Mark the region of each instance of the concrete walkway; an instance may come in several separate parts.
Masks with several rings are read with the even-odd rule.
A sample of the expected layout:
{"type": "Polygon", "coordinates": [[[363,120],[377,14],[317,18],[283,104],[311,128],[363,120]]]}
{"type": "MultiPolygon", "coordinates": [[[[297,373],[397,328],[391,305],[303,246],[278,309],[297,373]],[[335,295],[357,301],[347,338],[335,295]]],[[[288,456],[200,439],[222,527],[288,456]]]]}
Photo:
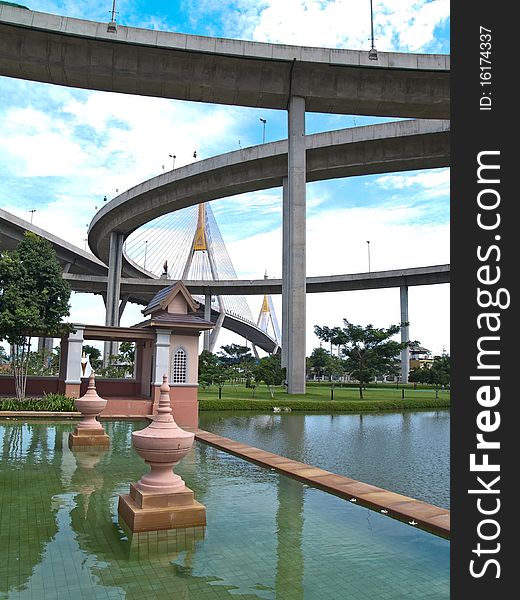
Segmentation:
{"type": "Polygon", "coordinates": [[[445,509],[339,475],[256,448],[200,429],[193,429],[196,439],[261,466],[273,469],[280,473],[322,490],[371,509],[376,510],[396,519],[403,521],[446,538],[450,538],[450,511],[445,509]]]}

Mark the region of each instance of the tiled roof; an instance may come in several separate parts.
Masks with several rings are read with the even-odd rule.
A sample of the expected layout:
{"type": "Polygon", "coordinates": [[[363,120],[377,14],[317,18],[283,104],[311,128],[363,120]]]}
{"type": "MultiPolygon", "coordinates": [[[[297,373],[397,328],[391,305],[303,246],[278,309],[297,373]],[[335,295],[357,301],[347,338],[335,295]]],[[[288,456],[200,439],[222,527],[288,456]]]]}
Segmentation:
{"type": "Polygon", "coordinates": [[[172,290],[176,283],[161,289],[152,299],[146,307],[141,311],[145,314],[152,312],[155,309],[160,308],[161,303],[168,295],[172,290]]]}
{"type": "Polygon", "coordinates": [[[183,282],[179,280],[172,284],[160,290],[154,297],[143,311],[142,311],[145,316],[156,312],[165,309],[167,304],[168,304],[180,293],[184,298],[187,304],[188,312],[192,312],[200,306],[191,295],[183,282]]]}

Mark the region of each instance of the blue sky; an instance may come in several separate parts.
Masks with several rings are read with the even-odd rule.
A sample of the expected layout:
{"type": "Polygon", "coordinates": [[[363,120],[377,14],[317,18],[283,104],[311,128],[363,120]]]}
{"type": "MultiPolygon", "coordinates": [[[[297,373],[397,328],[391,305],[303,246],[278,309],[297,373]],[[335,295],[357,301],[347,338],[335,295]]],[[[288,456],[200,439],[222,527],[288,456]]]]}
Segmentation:
{"type": "MultiPolygon", "coordinates": [[[[266,142],[287,137],[286,112],[191,103],[86,91],[0,77],[0,171],[2,179],[0,206],[30,221],[32,209],[34,223],[83,248],[88,224],[105,196],[110,197],[171,167],[170,153],[176,155],[176,167],[192,162],[195,149],[199,159],[263,142],[261,117],[266,119],[266,142]]],[[[449,263],[449,168],[343,179],[308,184],[308,275],[367,271],[367,240],[370,240],[372,270],[449,263]]],[[[220,0],[161,1],[157,0],[118,0],[118,24],[266,42],[360,49],[370,48],[370,3],[351,0],[220,0]]],[[[216,201],[211,204],[239,277],[261,277],[266,269],[271,276],[281,276],[281,190],[276,189],[216,201]]],[[[378,50],[449,53],[449,2],[444,0],[424,1],[374,1],[375,43],[378,50]]],[[[318,343],[312,334],[313,324],[339,325],[343,316],[354,322],[386,326],[399,321],[399,290],[383,290],[368,292],[308,295],[308,352],[318,343]]],[[[449,348],[449,285],[410,289],[411,336],[437,353],[449,348]]],[[[22,3],[34,10],[92,20],[109,21],[112,0],[74,1],[31,0],[22,3]]],[[[374,123],[384,120],[360,116],[306,114],[307,134],[374,123]]],[[[102,299],[77,293],[72,299],[72,319],[77,322],[104,323],[102,299]]],[[[130,324],[140,319],[139,307],[133,306],[126,310],[122,324],[130,324]]],[[[256,316],[262,299],[251,298],[250,306],[256,316]]]]}

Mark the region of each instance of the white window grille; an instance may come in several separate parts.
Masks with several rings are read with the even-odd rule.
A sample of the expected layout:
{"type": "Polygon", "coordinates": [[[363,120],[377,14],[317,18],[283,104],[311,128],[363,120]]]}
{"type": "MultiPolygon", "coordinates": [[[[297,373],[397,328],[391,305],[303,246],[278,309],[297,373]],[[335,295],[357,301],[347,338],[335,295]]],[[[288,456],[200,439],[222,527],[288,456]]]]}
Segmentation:
{"type": "Polygon", "coordinates": [[[186,383],[187,363],[187,356],[185,350],[182,348],[178,348],[175,352],[172,357],[172,364],[170,381],[175,384],[176,383],[186,383]]]}

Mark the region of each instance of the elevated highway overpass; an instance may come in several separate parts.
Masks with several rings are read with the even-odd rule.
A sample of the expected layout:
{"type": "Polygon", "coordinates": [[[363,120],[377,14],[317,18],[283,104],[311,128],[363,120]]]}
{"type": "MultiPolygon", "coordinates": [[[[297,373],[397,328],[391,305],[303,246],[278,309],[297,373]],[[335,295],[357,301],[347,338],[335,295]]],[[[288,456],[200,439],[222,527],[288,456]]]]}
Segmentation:
{"type": "Polygon", "coordinates": [[[107,24],[28,10],[0,4],[0,75],[72,87],[201,102],[287,110],[290,96],[304,97],[307,111],[329,113],[443,119],[449,118],[449,85],[450,57],[446,55],[389,53],[379,52],[377,61],[369,61],[367,51],[292,46],[235,40],[129,27],[118,25],[115,32],[107,32],[107,24]]]}
{"type": "MultiPolygon", "coordinates": [[[[279,183],[270,184],[263,177],[263,189],[283,184],[283,250],[282,295],[284,363],[287,367],[289,393],[305,392],[305,327],[306,259],[305,221],[307,169],[307,154],[311,172],[320,170],[319,166],[312,167],[312,158],[305,134],[305,111],[428,119],[449,119],[449,56],[390,53],[379,53],[377,61],[369,61],[368,52],[336,49],[300,47],[222,39],[118,26],[110,30],[106,24],[42,13],[0,4],[0,75],[80,88],[211,103],[287,110],[288,138],[284,173],[273,170],[279,183]]],[[[122,210],[124,224],[106,218],[110,210],[115,217],[122,197],[117,197],[91,224],[89,242],[97,256],[108,265],[107,325],[117,325],[118,319],[124,238],[144,217],[139,209],[132,214],[122,210]]],[[[384,162],[384,154],[393,155],[401,148],[382,136],[373,146],[383,149],[379,161],[374,155],[366,161],[364,154],[351,154],[351,175],[426,167],[431,154],[424,153],[415,166],[398,166],[398,160],[386,161],[387,170],[378,170],[375,164],[384,162]]],[[[237,158],[233,195],[247,191],[237,158]]],[[[331,164],[321,170],[330,172],[329,178],[342,176],[331,164]]],[[[197,177],[197,167],[192,165],[193,189],[202,182],[197,177]]],[[[165,195],[160,193],[149,205],[162,205],[165,195]]],[[[125,274],[140,274],[127,260],[125,274]]],[[[217,177],[212,198],[223,197],[230,194],[214,195],[220,184],[217,177]]],[[[354,148],[353,144],[341,150],[347,154],[354,148]]],[[[449,164],[442,159],[434,166],[449,164]]],[[[175,190],[180,198],[181,185],[175,190]]],[[[239,158],[247,162],[246,153],[239,158]]]]}

